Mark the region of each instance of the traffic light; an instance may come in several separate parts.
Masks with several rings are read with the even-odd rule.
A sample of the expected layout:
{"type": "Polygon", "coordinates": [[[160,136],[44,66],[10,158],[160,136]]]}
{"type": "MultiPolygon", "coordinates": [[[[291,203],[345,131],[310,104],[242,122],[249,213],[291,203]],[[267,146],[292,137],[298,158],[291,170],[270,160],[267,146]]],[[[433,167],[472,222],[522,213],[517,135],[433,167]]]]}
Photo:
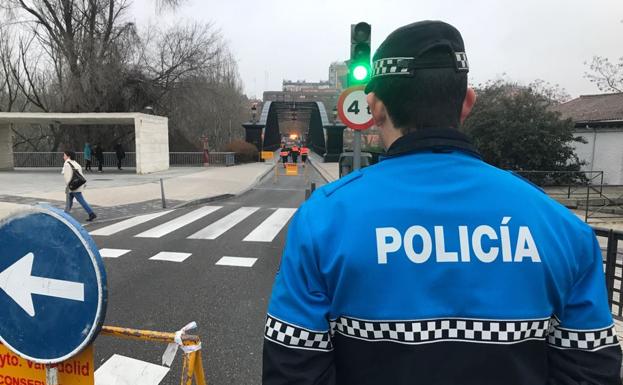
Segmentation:
{"type": "Polygon", "coordinates": [[[349,73],[349,86],[364,85],[370,80],[371,74],[371,64],[370,60],[371,56],[371,25],[365,22],[356,23],[351,25],[351,54],[348,67],[349,73]]]}

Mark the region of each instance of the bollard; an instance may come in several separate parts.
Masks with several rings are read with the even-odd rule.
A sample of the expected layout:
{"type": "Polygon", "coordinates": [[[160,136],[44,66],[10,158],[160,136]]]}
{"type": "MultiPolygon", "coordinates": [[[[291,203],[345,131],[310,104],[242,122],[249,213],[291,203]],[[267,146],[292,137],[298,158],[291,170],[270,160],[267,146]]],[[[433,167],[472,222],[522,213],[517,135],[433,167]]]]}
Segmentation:
{"type": "Polygon", "coordinates": [[[311,192],[313,193],[315,191],[316,187],[316,183],[314,182],[312,182],[311,185],[311,192]]]}
{"type": "Polygon", "coordinates": [[[310,189],[305,189],[305,200],[308,200],[311,194],[311,193],[310,189]]]}
{"type": "Polygon", "coordinates": [[[166,208],[166,203],[164,189],[163,183],[163,179],[161,177],[160,179],[161,195],[162,203],[162,207],[163,209],[166,208]]]}

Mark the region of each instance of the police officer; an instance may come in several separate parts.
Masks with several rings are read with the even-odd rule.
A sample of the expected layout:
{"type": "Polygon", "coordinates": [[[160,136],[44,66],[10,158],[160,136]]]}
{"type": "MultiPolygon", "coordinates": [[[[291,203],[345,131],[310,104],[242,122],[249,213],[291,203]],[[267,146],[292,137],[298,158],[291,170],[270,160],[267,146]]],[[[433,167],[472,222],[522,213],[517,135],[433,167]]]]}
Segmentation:
{"type": "Polygon", "coordinates": [[[283,166],[285,169],[286,167],[286,163],[288,163],[289,152],[287,148],[284,143],[280,151],[280,156],[282,160],[283,166]]]}
{"type": "Polygon", "coordinates": [[[298,211],[290,225],[284,251],[270,301],[265,330],[263,380],[264,385],[296,384],[391,385],[420,384],[452,385],[620,384],[621,350],[616,337],[605,288],[601,251],[591,228],[531,184],[510,173],[485,164],[467,137],[457,130],[476,102],[474,91],[467,87],[468,64],[462,37],[454,27],[440,21],[424,21],[401,27],[388,36],[373,57],[373,78],[366,88],[370,109],[387,151],[380,162],[318,189],[298,211]]]}
{"type": "Polygon", "coordinates": [[[304,167],[307,161],[309,152],[309,148],[305,146],[302,146],[300,150],[301,158],[304,167]]]}
{"type": "Polygon", "coordinates": [[[293,163],[297,163],[298,162],[298,158],[299,152],[300,150],[298,145],[296,144],[294,144],[291,150],[291,154],[293,163]]]}

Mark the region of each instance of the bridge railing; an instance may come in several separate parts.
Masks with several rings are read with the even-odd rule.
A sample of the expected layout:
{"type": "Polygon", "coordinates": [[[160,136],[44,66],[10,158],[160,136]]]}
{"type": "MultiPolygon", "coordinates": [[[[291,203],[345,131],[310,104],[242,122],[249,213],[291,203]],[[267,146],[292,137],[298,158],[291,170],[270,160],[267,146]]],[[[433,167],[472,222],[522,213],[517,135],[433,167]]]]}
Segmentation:
{"type": "MultiPolygon", "coordinates": [[[[64,162],[62,152],[13,152],[14,167],[23,168],[31,168],[62,167],[64,162]]],[[[200,167],[204,166],[204,156],[203,152],[170,152],[169,155],[170,166],[177,167],[200,167]]],[[[236,164],[236,157],[234,152],[210,152],[208,158],[208,166],[232,166],[236,164]]],[[[103,167],[117,167],[117,158],[115,152],[103,152],[103,167]]],[[[126,157],[122,159],[121,166],[131,168],[136,166],[136,152],[126,152],[126,157]]],[[[77,152],[75,160],[82,165],[85,165],[84,152],[77,152]]],[[[96,167],[98,163],[92,155],[92,166],[96,167]]]]}
{"type": "Polygon", "coordinates": [[[623,306],[622,289],[623,281],[623,263],[621,259],[623,256],[623,251],[619,246],[623,240],[623,232],[611,229],[597,227],[593,227],[596,235],[599,239],[607,240],[606,248],[602,246],[603,264],[606,280],[606,285],[608,293],[608,297],[611,308],[612,315],[619,320],[623,320],[623,306]]]}

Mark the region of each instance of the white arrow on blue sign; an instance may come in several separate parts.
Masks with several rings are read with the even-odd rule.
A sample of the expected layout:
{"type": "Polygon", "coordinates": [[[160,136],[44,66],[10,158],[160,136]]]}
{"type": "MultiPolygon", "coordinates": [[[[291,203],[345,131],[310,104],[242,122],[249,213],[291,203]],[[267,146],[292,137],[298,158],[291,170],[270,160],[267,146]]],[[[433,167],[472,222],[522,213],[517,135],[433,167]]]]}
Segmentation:
{"type": "Polygon", "coordinates": [[[20,356],[32,361],[45,364],[57,363],[71,358],[91,343],[101,328],[104,319],[107,298],[106,277],[104,267],[96,245],[81,225],[68,215],[52,207],[37,206],[0,221],[0,321],[0,341],[20,356]]]}
{"type": "Polygon", "coordinates": [[[28,254],[0,273],[0,289],[3,289],[29,316],[34,317],[36,314],[32,298],[33,294],[69,299],[79,301],[84,301],[84,285],[80,283],[33,276],[31,274],[34,258],[33,252],[28,254]]]}

